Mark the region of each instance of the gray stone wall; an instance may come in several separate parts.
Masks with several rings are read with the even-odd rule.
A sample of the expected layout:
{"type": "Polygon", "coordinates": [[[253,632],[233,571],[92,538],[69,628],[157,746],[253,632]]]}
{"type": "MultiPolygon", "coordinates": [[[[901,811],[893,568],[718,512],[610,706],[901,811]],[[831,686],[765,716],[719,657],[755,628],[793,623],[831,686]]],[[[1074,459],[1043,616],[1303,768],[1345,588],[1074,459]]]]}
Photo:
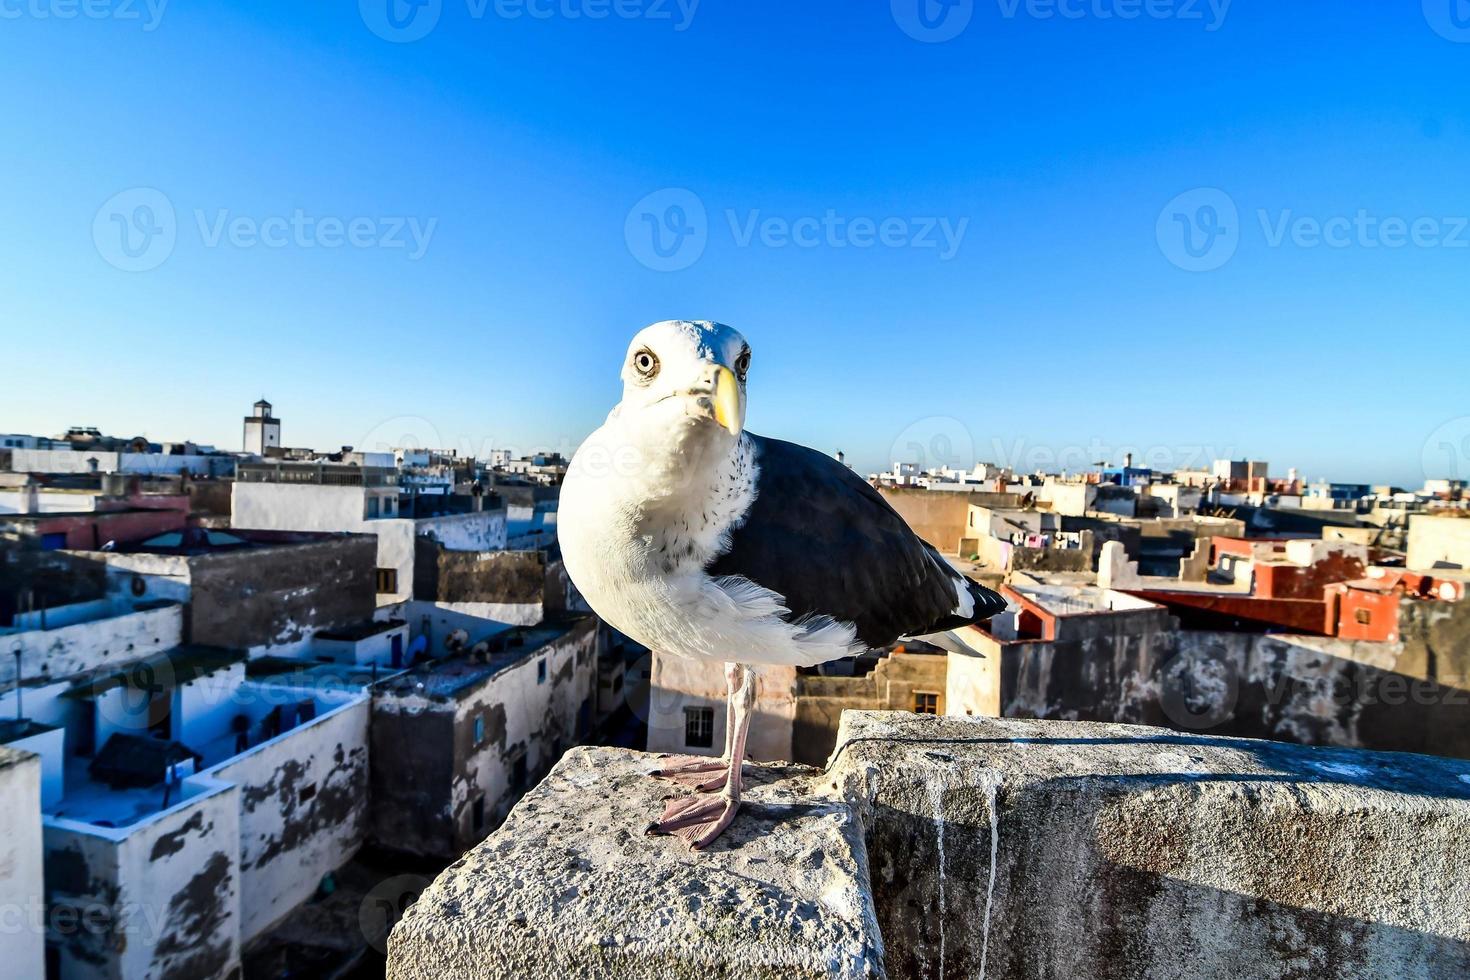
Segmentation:
{"type": "Polygon", "coordinates": [[[1165,616],[1152,623],[1130,618],[1125,629],[1119,616],[1065,617],[1065,633],[1056,642],[1008,642],[1001,651],[1001,714],[1006,717],[1101,721],[1159,725],[1197,733],[1276,739],[1302,744],[1422,752],[1470,759],[1470,603],[1435,603],[1406,600],[1401,613],[1402,643],[1344,641],[1330,637],[1176,630],[1165,616]]]}
{"type": "Polygon", "coordinates": [[[1315,748],[1121,725],[949,718],[893,712],[848,712],[835,756],[825,770],[747,764],[752,796],[730,830],[706,852],[692,855],[677,839],[642,835],[672,789],[647,777],[654,757],[611,749],[576,749],[513,811],[506,825],[442,874],[395,928],[389,944],[388,980],[523,978],[845,977],[1124,980],[1131,978],[1449,978],[1470,973],[1470,764],[1433,757],[1315,748]]]}

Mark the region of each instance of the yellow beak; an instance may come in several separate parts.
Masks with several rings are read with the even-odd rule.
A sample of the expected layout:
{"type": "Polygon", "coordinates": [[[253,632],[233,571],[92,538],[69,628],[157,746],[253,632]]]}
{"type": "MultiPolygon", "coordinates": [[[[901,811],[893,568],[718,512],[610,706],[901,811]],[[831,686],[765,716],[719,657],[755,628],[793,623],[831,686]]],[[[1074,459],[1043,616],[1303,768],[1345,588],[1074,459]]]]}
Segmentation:
{"type": "Polygon", "coordinates": [[[739,385],[735,375],[728,367],[719,366],[716,372],[713,395],[713,402],[716,421],[733,435],[739,435],[742,426],[739,385]]]}

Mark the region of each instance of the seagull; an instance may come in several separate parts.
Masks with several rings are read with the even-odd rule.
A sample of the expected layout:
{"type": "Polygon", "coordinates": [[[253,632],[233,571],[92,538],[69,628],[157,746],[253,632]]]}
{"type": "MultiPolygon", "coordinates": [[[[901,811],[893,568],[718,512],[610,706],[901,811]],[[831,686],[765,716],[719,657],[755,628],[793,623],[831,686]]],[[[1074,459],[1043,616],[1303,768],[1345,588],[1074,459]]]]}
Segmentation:
{"type": "Polygon", "coordinates": [[[561,489],[558,523],[564,566],[581,595],[604,621],[650,649],[723,665],[728,694],[725,748],[721,759],[691,757],[654,772],[700,791],[669,802],[648,833],[677,836],[696,851],[707,847],[732,823],[742,798],[742,767],[760,668],[775,665],[809,667],[853,656],[912,636],[958,652],[978,653],[963,634],[1005,608],[1005,599],[961,575],[930,545],[919,538],[877,491],[841,463],[812,449],[745,431],[746,385],[751,368],[751,347],[737,330],[711,321],[662,321],[635,334],[622,364],[623,399],[573,456],[561,489]]]}

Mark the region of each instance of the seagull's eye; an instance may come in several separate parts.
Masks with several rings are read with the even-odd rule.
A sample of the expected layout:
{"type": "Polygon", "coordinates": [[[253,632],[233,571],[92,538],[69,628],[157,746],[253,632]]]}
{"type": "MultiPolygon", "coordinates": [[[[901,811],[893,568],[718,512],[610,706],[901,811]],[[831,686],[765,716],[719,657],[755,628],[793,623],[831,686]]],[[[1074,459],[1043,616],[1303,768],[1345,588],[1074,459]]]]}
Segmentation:
{"type": "Polygon", "coordinates": [[[743,351],[737,359],[734,366],[736,374],[742,382],[745,381],[749,370],[751,359],[751,354],[748,349],[743,351]]]}
{"type": "Polygon", "coordinates": [[[636,372],[645,380],[651,380],[658,372],[660,364],[657,356],[651,351],[645,348],[634,355],[633,364],[636,372]]]}

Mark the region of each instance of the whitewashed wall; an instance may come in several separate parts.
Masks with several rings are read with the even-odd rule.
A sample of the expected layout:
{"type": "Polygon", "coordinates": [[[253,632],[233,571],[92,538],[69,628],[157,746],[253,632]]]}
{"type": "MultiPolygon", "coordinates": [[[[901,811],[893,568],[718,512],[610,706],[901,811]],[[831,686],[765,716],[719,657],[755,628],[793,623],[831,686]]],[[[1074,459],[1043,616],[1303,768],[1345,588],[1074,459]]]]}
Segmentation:
{"type": "Polygon", "coordinates": [[[307,723],[206,771],[206,775],[238,785],[240,792],[239,826],[241,914],[240,941],[250,942],[314,893],[322,877],[347,862],[363,843],[368,787],[368,728],[370,705],[366,696],[302,690],[302,695],[343,701],[307,723]]]}
{"type": "Polygon", "coordinates": [[[44,976],[44,903],[41,817],[40,812],[41,762],[38,756],[0,746],[0,962],[6,975],[20,978],[44,976]]]}
{"type": "Polygon", "coordinates": [[[21,670],[29,683],[43,674],[58,679],[104,666],[118,666],[170,649],[182,643],[183,606],[172,605],[161,608],[133,611],[103,619],[52,629],[14,633],[0,638],[5,656],[0,656],[0,691],[14,688],[16,668],[14,650],[21,651],[21,670]]]}
{"type": "Polygon", "coordinates": [[[51,816],[43,820],[49,937],[60,950],[61,980],[153,980],[160,977],[223,977],[238,967],[240,951],[239,822],[240,793],[235,787],[198,777],[188,781],[195,794],[166,811],[124,828],[103,828],[51,816]]]}

